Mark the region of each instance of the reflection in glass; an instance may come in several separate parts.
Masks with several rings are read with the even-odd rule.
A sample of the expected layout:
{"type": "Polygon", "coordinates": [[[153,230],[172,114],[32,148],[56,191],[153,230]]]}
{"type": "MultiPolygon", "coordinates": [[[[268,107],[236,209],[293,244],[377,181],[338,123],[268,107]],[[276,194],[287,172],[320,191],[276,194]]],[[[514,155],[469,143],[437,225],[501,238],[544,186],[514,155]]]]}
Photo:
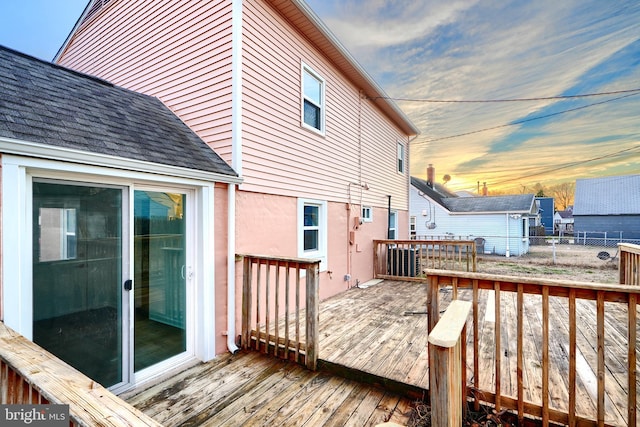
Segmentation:
{"type": "Polygon", "coordinates": [[[122,381],[122,309],[121,305],[122,261],[122,238],[121,234],[122,190],[118,189],[39,182],[33,183],[33,341],[96,381],[107,387],[122,381]]]}
{"type": "Polygon", "coordinates": [[[185,330],[186,314],[186,306],[185,223],[185,194],[144,191],[135,191],[134,214],[134,275],[135,308],[134,345],[134,368],[136,372],[187,350],[185,330]]]}

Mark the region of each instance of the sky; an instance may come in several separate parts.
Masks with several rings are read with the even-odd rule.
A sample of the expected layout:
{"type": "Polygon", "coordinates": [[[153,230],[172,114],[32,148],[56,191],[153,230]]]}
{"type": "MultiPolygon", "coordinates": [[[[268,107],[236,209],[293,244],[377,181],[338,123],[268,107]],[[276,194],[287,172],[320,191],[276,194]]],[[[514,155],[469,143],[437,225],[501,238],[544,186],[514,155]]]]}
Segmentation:
{"type": "MultiPolygon", "coordinates": [[[[311,7],[369,74],[403,110],[422,133],[411,143],[410,171],[413,176],[426,177],[427,164],[434,164],[438,183],[446,173],[452,179],[446,184],[450,189],[476,191],[478,182],[487,184],[490,189],[514,193],[529,190],[537,183],[549,186],[582,178],[640,173],[640,3],[636,0],[547,0],[525,1],[486,0],[306,0],[311,7]],[[481,101],[523,99],[537,100],[517,102],[426,102],[431,101],[481,101]],[[617,94],[572,98],[566,96],[602,93],[621,92],[617,94]]],[[[1,0],[0,5],[0,44],[46,60],[52,59],[86,6],[87,0],[1,0]]]]}

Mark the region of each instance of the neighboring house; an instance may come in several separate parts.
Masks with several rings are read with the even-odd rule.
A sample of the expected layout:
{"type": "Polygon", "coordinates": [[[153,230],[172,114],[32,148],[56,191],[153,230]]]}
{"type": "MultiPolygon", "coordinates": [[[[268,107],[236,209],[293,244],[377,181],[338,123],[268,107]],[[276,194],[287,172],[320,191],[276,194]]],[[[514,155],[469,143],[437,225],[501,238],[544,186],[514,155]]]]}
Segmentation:
{"type": "MultiPolygon", "coordinates": [[[[215,334],[210,317],[191,317],[185,302],[197,299],[205,313],[216,312],[212,275],[226,269],[227,241],[224,231],[230,214],[224,203],[229,186],[240,182],[238,174],[158,99],[0,47],[0,127],[2,234],[1,318],[6,324],[106,386],[119,385],[133,381],[127,364],[135,364],[136,372],[166,358],[180,359],[189,348],[200,360],[214,357],[215,334]],[[147,343],[163,343],[153,357],[138,350],[147,343]],[[137,285],[129,292],[132,279],[137,285]]],[[[145,375],[159,373],[153,367],[145,375]]]]}
{"type": "Polygon", "coordinates": [[[533,194],[506,196],[460,197],[448,192],[443,186],[415,177],[411,177],[410,202],[410,222],[415,225],[415,234],[418,239],[431,238],[473,239],[480,238],[484,239],[484,246],[480,251],[507,256],[518,256],[527,253],[529,249],[529,218],[537,216],[537,209],[533,194]]]}
{"type": "Polygon", "coordinates": [[[576,186],[573,213],[574,221],[574,233],[579,238],[611,239],[615,241],[632,241],[637,242],[640,237],[640,175],[627,175],[585,179],[577,179],[576,186]]]}
{"type": "MultiPolygon", "coordinates": [[[[186,351],[132,368],[123,388],[151,372],[171,368],[182,361],[196,359],[207,360],[228,349],[233,351],[240,326],[241,265],[235,261],[235,253],[320,259],[320,295],[322,299],[372,278],[373,239],[408,238],[409,204],[409,141],[419,131],[339,43],[303,1],[233,0],[214,2],[186,0],[159,7],[156,3],[116,0],[90,2],[55,59],[59,64],[108,80],[114,84],[158,98],[185,123],[239,175],[228,179],[207,187],[208,192],[179,174],[165,183],[132,176],[131,185],[119,178],[127,164],[116,163],[99,181],[106,187],[144,188],[149,194],[147,206],[122,208],[131,215],[162,211],[170,220],[163,223],[123,218],[122,226],[129,230],[132,224],[144,231],[184,235],[188,247],[182,249],[178,240],[155,246],[125,235],[122,245],[123,272],[137,271],[139,261],[126,252],[138,249],[149,256],[149,269],[160,269],[162,265],[178,266],[168,274],[196,282],[203,292],[180,292],[155,300],[164,282],[136,297],[135,304],[148,316],[183,330],[186,351]],[[169,302],[178,300],[185,310],[177,311],[169,302]],[[189,218],[180,230],[180,216],[189,218]],[[169,192],[168,197],[157,197],[156,192],[169,192]]],[[[147,155],[186,163],[207,158],[198,150],[168,145],[148,150],[147,155]]],[[[78,171],[65,179],[78,183],[95,182],[92,169],[69,168],[78,171]]],[[[136,133],[155,134],[157,124],[132,117],[136,133]]],[[[123,330],[133,323],[136,316],[117,311],[115,316],[123,330]]],[[[93,215],[86,221],[98,229],[113,222],[93,215]]],[[[116,139],[103,144],[135,153],[145,150],[122,146],[116,139]]],[[[25,275],[20,279],[28,288],[30,260],[21,263],[25,275]]],[[[121,112],[115,107],[104,116],[128,118],[128,112],[121,112]]],[[[134,283],[152,281],[155,275],[130,277],[134,283]]],[[[65,290],[51,289],[51,298],[68,296],[65,290]]],[[[103,129],[100,117],[82,122],[103,129]]],[[[157,173],[172,177],[171,167],[157,173]]],[[[124,347],[115,352],[121,356],[131,350],[124,347]]],[[[109,169],[110,158],[99,163],[109,169]]],[[[89,99],[101,93],[82,93],[89,99]]],[[[28,299],[12,303],[29,305],[28,299]]],[[[46,215],[55,223],[55,212],[46,215]]],[[[60,231],[71,241],[73,235],[60,231]]]]}
{"type": "Polygon", "coordinates": [[[555,214],[554,197],[536,197],[536,203],[538,203],[539,208],[540,220],[540,224],[534,224],[544,226],[545,235],[553,235],[554,231],[554,212],[555,214]]]}
{"type": "Polygon", "coordinates": [[[555,232],[561,235],[568,234],[573,234],[574,229],[573,206],[568,206],[566,210],[562,211],[557,211],[554,215],[554,222],[555,232]]]}

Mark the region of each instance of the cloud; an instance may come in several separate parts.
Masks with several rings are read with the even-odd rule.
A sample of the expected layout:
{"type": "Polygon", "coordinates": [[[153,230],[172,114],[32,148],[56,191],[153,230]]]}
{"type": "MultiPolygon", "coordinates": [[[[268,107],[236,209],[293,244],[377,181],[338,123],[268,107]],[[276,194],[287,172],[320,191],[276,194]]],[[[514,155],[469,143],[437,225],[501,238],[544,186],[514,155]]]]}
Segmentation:
{"type": "MultiPolygon", "coordinates": [[[[480,2],[350,0],[345,2],[335,0],[322,17],[337,36],[390,95],[396,98],[465,99],[486,99],[548,96],[625,89],[640,86],[640,2],[609,2],[576,0],[523,2],[484,1],[480,2]]],[[[513,172],[502,173],[515,181],[525,167],[546,170],[566,158],[586,158],[593,153],[605,153],[613,145],[623,147],[638,143],[640,104],[639,96],[527,124],[497,129],[462,137],[431,142],[430,140],[492,127],[599,101],[607,98],[592,98],[574,102],[559,101],[495,104],[438,104],[398,101],[401,107],[421,130],[422,134],[411,146],[411,168],[415,175],[424,176],[427,163],[434,163],[440,171],[455,177],[449,185],[456,186],[456,176],[486,175],[488,169],[505,170],[505,165],[513,165],[513,172]]],[[[574,179],[597,170],[601,173],[615,173],[617,166],[621,172],[629,158],[609,159],[607,164],[559,171],[546,179],[574,179]]]]}

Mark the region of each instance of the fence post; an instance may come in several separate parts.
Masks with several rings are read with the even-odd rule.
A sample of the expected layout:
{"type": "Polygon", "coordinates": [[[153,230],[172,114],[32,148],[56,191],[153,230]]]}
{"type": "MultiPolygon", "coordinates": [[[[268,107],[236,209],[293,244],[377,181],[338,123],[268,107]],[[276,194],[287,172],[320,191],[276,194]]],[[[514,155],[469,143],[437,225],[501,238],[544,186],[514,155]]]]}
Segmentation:
{"type": "Polygon", "coordinates": [[[466,398],[466,386],[463,382],[462,370],[466,368],[466,354],[462,354],[462,340],[467,339],[464,333],[467,319],[473,305],[469,301],[453,300],[446,311],[429,335],[429,384],[431,408],[431,425],[435,427],[446,427],[462,426],[464,406],[466,398]]]}
{"type": "Polygon", "coordinates": [[[306,271],[306,337],[305,360],[307,368],[311,370],[316,370],[319,351],[318,347],[319,343],[319,265],[319,261],[307,266],[306,271]]]}

